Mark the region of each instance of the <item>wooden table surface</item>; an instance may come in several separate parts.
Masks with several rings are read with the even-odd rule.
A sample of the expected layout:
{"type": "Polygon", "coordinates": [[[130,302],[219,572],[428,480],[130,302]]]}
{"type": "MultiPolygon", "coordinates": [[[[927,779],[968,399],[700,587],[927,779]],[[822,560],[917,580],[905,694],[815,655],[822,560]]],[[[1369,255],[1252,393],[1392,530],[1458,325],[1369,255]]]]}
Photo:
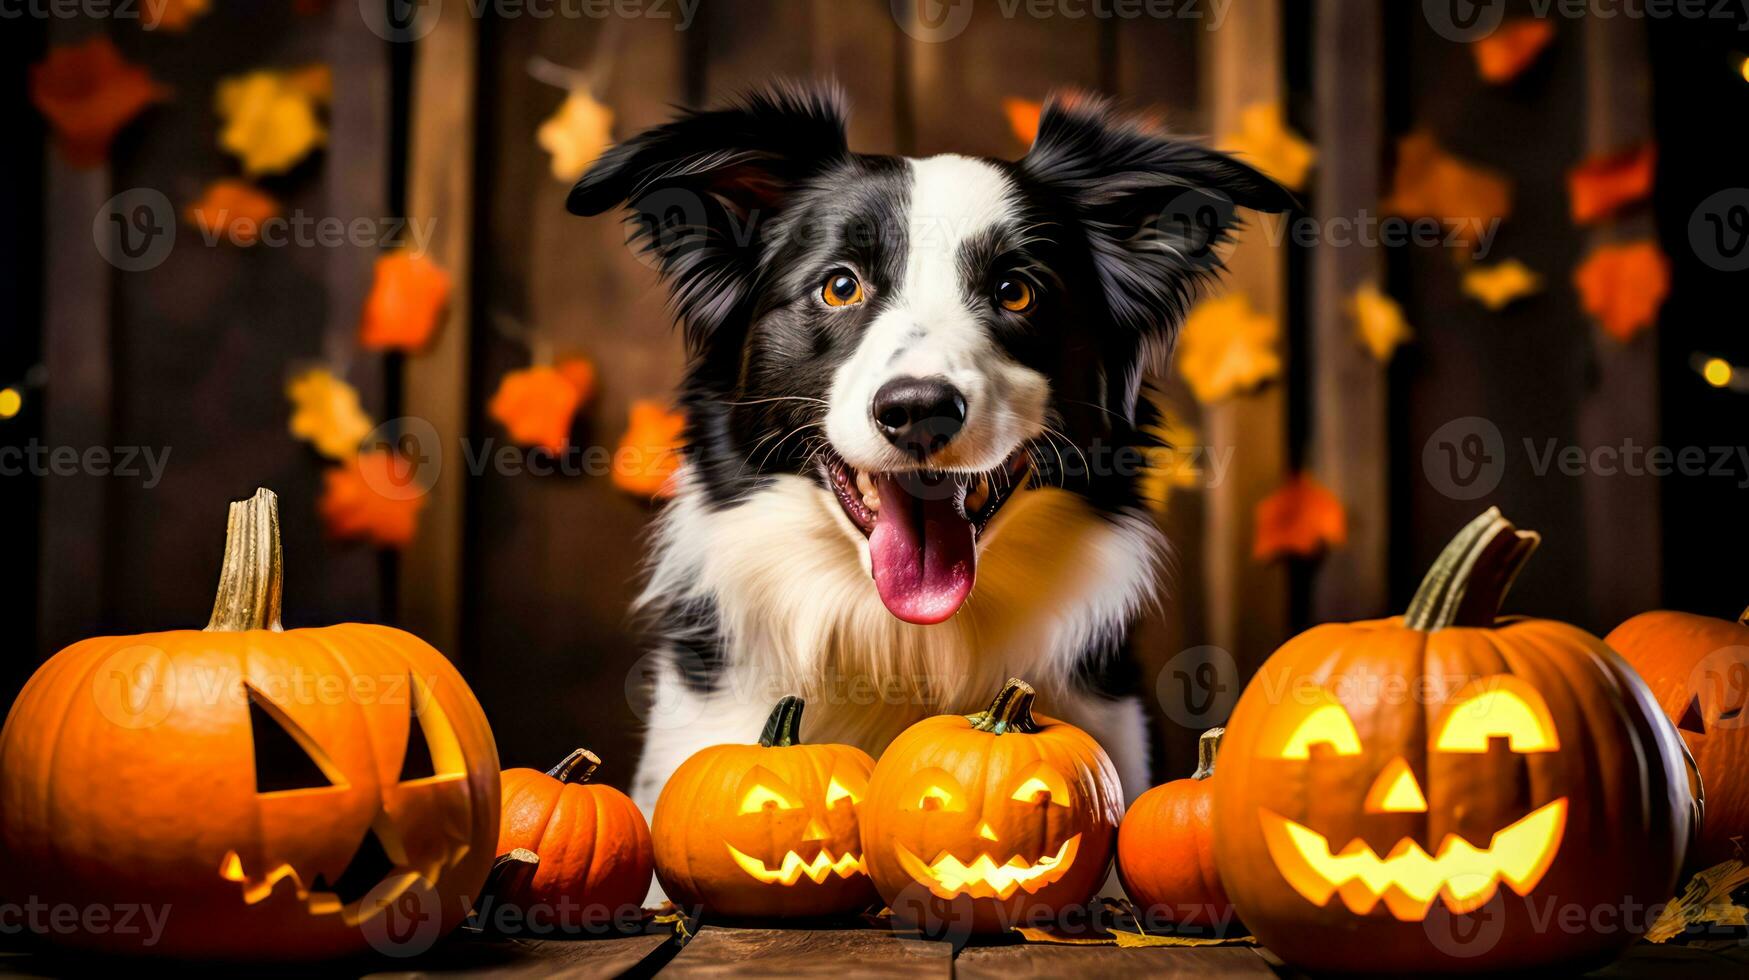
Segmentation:
{"type": "MultiPolygon", "coordinates": [[[[421,955],[401,960],[384,956],[319,967],[249,970],[249,975],[396,978],[429,977],[660,977],[667,978],[738,977],[958,977],[967,980],[1019,980],[1023,978],[1182,977],[1297,978],[1301,976],[1259,947],[1247,945],[1159,948],[1043,944],[1001,940],[975,942],[955,954],[949,944],[915,939],[877,927],[779,929],[704,924],[687,942],[659,927],[646,934],[584,939],[525,939],[456,934],[421,955]]],[[[1749,943],[1711,948],[1638,945],[1613,965],[1590,975],[1609,980],[1698,980],[1749,975],[1749,943]]],[[[134,972],[139,963],[69,958],[38,951],[0,952],[0,977],[114,976],[134,972]]],[[[152,973],[239,976],[237,968],[203,970],[190,966],[152,973]]]]}

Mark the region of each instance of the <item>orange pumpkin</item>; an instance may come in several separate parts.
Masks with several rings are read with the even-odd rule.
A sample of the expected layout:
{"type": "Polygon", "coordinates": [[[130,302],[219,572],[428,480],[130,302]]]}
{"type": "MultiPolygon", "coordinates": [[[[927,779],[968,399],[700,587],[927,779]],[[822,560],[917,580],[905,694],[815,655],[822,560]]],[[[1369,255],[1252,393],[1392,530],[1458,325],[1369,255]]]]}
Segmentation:
{"type": "Polygon", "coordinates": [[[1705,795],[1705,808],[1692,865],[1702,869],[1749,851],[1749,709],[1749,622],[1749,609],[1736,622],[1679,612],[1653,611],[1632,618],[1617,627],[1604,640],[1639,672],[1693,755],[1705,795]]]}
{"type": "Polygon", "coordinates": [[[532,873],[507,880],[507,886],[495,895],[497,902],[524,910],[544,909],[560,926],[604,924],[638,911],[649,888],[653,865],[651,836],[642,813],[626,795],[611,786],[587,784],[601,762],[593,753],[578,748],[550,770],[510,769],[502,774],[503,810],[496,853],[503,854],[522,848],[538,856],[539,862],[532,873]]]}
{"type": "Polygon", "coordinates": [[[1283,645],[1248,684],[1227,723],[1221,776],[1214,780],[1217,867],[1239,916],[1265,946],[1302,970],[1337,973],[1516,970],[1595,961],[1614,955],[1650,925],[1646,910],[1669,899],[1694,819],[1680,741],[1633,670],[1596,637],[1564,623],[1526,618],[1496,619],[1499,602],[1539,539],[1490,510],[1460,532],[1429,572],[1405,617],[1313,628],[1283,645]],[[1590,917],[1609,915],[1607,928],[1558,926],[1575,908],[1590,917]]]}
{"type": "Polygon", "coordinates": [[[756,745],[713,745],[693,755],[677,769],[660,794],[651,823],[657,876],[671,900],[684,909],[701,906],[715,915],[732,918],[821,917],[853,913],[869,906],[875,897],[860,854],[859,815],[874,762],[864,751],[847,745],[801,743],[800,726],[804,701],[789,695],[776,704],[756,745]]]}
{"type": "Polygon", "coordinates": [[[170,908],[161,939],[117,929],[58,931],[48,939],[93,949],[189,958],[303,959],[351,954],[378,945],[432,940],[461,921],[492,865],[499,815],[498,754],[481,708],[447,658],[415,636],[385,626],[356,624],[281,631],[281,562],[275,497],[262,489],[249,501],[232,504],[224,566],[211,621],[205,629],[84,640],[57,653],[28,681],[0,733],[0,834],[8,893],[79,906],[170,908]]]}
{"type": "Polygon", "coordinates": [[[1123,803],[1121,787],[1108,756],[1087,733],[1064,722],[1031,713],[1036,694],[1023,680],[1010,679],[987,711],[970,716],[942,715],[912,725],[891,743],[874,769],[861,833],[869,870],[882,897],[901,920],[928,928],[991,933],[1052,918],[1065,908],[1089,902],[1108,874],[1123,803]]]}
{"type": "Polygon", "coordinates": [[[1120,824],[1117,847],[1117,868],[1121,882],[1141,917],[1197,926],[1225,926],[1234,918],[1230,903],[1220,880],[1214,858],[1212,778],[1223,729],[1217,728],[1204,733],[1199,742],[1199,765],[1193,776],[1154,787],[1136,799],[1120,824]]]}

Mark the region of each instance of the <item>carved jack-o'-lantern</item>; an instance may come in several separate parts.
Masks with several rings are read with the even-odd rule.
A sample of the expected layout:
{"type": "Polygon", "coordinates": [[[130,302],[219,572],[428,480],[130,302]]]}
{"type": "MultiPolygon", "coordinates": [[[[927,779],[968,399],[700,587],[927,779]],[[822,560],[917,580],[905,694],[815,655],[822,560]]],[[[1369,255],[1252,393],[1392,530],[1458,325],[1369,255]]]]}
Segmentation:
{"type": "Polygon", "coordinates": [[[820,917],[860,911],[875,899],[862,859],[859,817],[874,760],[850,745],[804,744],[799,739],[804,701],[794,696],[782,698],[771,714],[757,745],[713,745],[693,755],[678,768],[660,793],[651,824],[657,876],[671,900],[684,908],[700,905],[715,915],[735,918],[820,917]]]}
{"type": "Polygon", "coordinates": [[[1463,530],[1436,563],[1404,618],[1313,628],[1277,650],[1246,688],[1227,726],[1222,777],[1214,781],[1219,874],[1241,917],[1263,944],[1291,963],[1314,971],[1371,972],[1516,968],[1599,959],[1619,950],[1650,925],[1648,909],[1669,898],[1693,818],[1680,744],[1633,672],[1597,638],[1566,624],[1532,619],[1495,620],[1499,600],[1538,541],[1491,510],[1463,530]],[[1576,912],[1605,927],[1561,928],[1576,912]]]}
{"type": "Polygon", "coordinates": [[[1034,689],[1015,678],[1007,683],[987,711],[973,716],[945,715],[918,722],[893,741],[877,764],[863,818],[863,840],[870,871],[881,894],[899,918],[929,925],[928,920],[976,932],[1001,931],[1088,901],[1109,872],[1122,805],[1122,791],[1110,759],[1092,738],[1076,727],[1031,712],[1034,689]]]}
{"type": "Polygon", "coordinates": [[[115,928],[56,931],[48,939],[105,950],[184,957],[285,959],[345,955],[379,943],[435,938],[462,919],[491,867],[498,816],[497,755],[483,712],[444,656],[412,635],[382,626],[354,624],[280,631],[280,567],[276,501],[262,490],[252,500],[233,505],[223,578],[207,630],[89,639],[62,650],[30,679],[0,733],[0,830],[7,892],[82,907],[168,909],[163,935],[115,928]]]}

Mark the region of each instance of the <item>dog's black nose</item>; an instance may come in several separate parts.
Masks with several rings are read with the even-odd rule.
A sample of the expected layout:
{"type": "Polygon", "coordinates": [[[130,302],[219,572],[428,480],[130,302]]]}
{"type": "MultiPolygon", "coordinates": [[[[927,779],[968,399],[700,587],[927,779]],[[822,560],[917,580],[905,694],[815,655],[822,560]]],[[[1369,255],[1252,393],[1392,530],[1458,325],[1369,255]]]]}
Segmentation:
{"type": "Polygon", "coordinates": [[[963,427],[966,417],[966,401],[959,390],[941,378],[899,377],[887,382],[875,393],[872,403],[872,413],[877,426],[888,441],[915,459],[921,460],[944,447],[963,427]]]}

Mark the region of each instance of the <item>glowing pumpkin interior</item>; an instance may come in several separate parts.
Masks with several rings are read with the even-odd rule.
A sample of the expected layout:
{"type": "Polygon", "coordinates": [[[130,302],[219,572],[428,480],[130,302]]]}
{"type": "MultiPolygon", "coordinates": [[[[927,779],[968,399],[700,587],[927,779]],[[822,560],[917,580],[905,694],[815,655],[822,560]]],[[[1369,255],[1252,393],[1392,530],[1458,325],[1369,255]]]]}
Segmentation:
{"type": "MultiPolygon", "coordinates": [[[[1061,879],[1077,858],[1082,837],[1078,832],[1063,839],[1056,849],[1032,858],[1006,851],[1003,840],[988,818],[988,807],[1009,808],[1012,812],[1002,815],[1005,821],[1026,821],[1026,813],[1037,814],[1037,822],[1049,823],[1052,808],[1066,812],[1071,795],[1066,777],[1042,760],[1022,770],[1011,786],[1000,789],[995,799],[986,800],[973,833],[990,845],[968,862],[944,847],[926,861],[901,843],[895,843],[895,853],[906,873],[940,899],[960,897],[1007,899],[1021,889],[1030,895],[1061,879]]],[[[904,794],[904,808],[930,818],[963,822],[971,797],[958,779],[943,769],[930,767],[913,774],[904,794]]]]}

